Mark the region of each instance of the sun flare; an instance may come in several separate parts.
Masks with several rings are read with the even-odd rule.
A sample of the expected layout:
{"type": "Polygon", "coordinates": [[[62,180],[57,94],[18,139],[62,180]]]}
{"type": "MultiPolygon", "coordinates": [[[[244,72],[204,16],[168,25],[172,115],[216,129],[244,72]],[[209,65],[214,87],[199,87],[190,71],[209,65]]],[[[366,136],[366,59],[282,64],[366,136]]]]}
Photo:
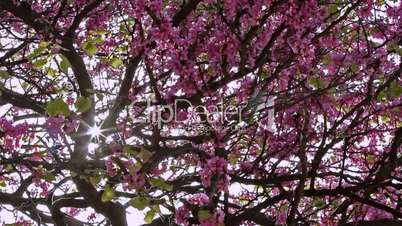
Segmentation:
{"type": "Polygon", "coordinates": [[[102,135],[102,131],[100,127],[96,126],[92,126],[94,127],[90,127],[87,133],[92,137],[90,138],[97,138],[102,135]]]}

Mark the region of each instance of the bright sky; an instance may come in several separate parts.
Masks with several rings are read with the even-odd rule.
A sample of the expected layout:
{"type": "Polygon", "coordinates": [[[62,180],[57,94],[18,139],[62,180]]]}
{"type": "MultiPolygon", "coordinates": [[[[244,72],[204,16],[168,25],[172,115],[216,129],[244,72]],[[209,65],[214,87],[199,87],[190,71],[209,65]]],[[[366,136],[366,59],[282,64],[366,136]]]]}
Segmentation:
{"type": "MultiPolygon", "coordinates": [[[[129,225],[132,226],[139,226],[145,223],[144,222],[143,220],[145,215],[141,212],[133,208],[129,208],[128,210],[127,219],[129,225]]],[[[5,209],[1,209],[3,210],[0,210],[0,224],[8,224],[15,223],[14,216],[12,212],[6,211],[5,209]]],[[[4,207],[9,208],[11,207],[6,205],[6,206],[4,207]]]]}

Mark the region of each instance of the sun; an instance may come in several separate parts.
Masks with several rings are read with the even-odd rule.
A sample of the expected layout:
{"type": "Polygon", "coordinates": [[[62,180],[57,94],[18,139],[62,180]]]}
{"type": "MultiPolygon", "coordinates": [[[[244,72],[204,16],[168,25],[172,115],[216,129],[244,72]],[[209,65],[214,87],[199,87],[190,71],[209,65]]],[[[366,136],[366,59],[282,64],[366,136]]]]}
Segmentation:
{"type": "Polygon", "coordinates": [[[98,137],[102,135],[102,131],[100,127],[96,126],[92,126],[94,127],[90,127],[88,130],[87,134],[91,136],[91,140],[93,138],[100,138],[98,137]]]}

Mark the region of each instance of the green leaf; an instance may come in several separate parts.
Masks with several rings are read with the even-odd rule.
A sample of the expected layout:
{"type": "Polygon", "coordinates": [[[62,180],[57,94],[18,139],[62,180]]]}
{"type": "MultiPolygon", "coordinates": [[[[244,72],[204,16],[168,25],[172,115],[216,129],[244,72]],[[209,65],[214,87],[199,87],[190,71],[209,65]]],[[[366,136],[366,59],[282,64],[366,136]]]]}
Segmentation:
{"type": "Polygon", "coordinates": [[[398,98],[401,97],[402,93],[402,86],[401,86],[395,81],[394,80],[391,84],[389,91],[389,95],[394,98],[398,98]]]}
{"type": "Polygon", "coordinates": [[[96,29],[93,31],[95,34],[102,35],[107,34],[107,31],[103,29],[96,29]]]}
{"type": "Polygon", "coordinates": [[[64,102],[62,98],[59,98],[52,101],[51,101],[47,104],[46,111],[49,115],[54,116],[56,116],[62,114],[65,116],[69,116],[70,115],[70,111],[68,105],[64,102]]]}
{"type": "Polygon", "coordinates": [[[33,51],[33,52],[28,55],[28,59],[31,59],[40,55],[47,49],[47,48],[48,47],[40,46],[33,51]]]}
{"type": "Polygon", "coordinates": [[[150,184],[155,187],[157,187],[168,191],[172,191],[173,189],[173,185],[169,184],[162,178],[153,178],[150,180],[150,184]]]}
{"type": "Polygon", "coordinates": [[[50,43],[46,41],[42,41],[39,43],[39,47],[45,48],[49,46],[50,44],[50,43]]]}
{"type": "Polygon", "coordinates": [[[105,40],[101,37],[97,37],[94,39],[93,40],[96,44],[103,43],[105,40]]]}
{"type": "Polygon", "coordinates": [[[6,187],[6,184],[4,180],[0,180],[0,188],[5,187],[6,187]]]}
{"type": "Polygon", "coordinates": [[[155,212],[153,210],[149,210],[146,214],[145,218],[144,219],[145,223],[148,224],[152,223],[152,219],[153,220],[155,216],[155,212]]]}
{"type": "Polygon", "coordinates": [[[122,64],[123,66],[123,61],[120,59],[116,57],[113,57],[110,61],[113,68],[117,68],[121,66],[122,64]]]}
{"type": "Polygon", "coordinates": [[[235,165],[238,161],[238,156],[235,154],[229,154],[228,156],[229,162],[233,165],[235,165]]]}
{"type": "Polygon", "coordinates": [[[326,204],[324,200],[320,198],[315,198],[313,202],[313,206],[317,208],[321,208],[325,207],[326,204]]]}
{"type": "Polygon", "coordinates": [[[90,40],[88,41],[86,41],[83,45],[83,49],[87,55],[92,56],[96,54],[97,50],[96,43],[95,45],[94,41],[90,40]]]}
{"type": "Polygon", "coordinates": [[[23,83],[22,81],[21,87],[25,90],[28,88],[29,84],[28,83],[24,81],[23,83]]]}
{"type": "Polygon", "coordinates": [[[260,78],[263,80],[267,79],[268,77],[269,76],[267,71],[266,70],[262,70],[260,74],[260,78]]]}
{"type": "Polygon", "coordinates": [[[61,59],[62,59],[60,63],[60,67],[63,72],[68,73],[68,69],[72,66],[71,65],[69,61],[65,56],[61,55],[60,54],[61,59]]]}
{"type": "Polygon", "coordinates": [[[86,89],[87,92],[92,94],[96,94],[97,92],[93,89],[86,89]]]}
{"type": "Polygon", "coordinates": [[[39,59],[32,63],[33,67],[36,68],[40,68],[44,66],[44,64],[45,66],[47,62],[47,58],[41,58],[43,59],[39,59]]]}
{"type": "Polygon", "coordinates": [[[139,159],[140,157],[144,163],[148,161],[152,156],[153,154],[149,151],[145,149],[142,149],[138,155],[139,159]]]}
{"type": "Polygon", "coordinates": [[[390,41],[387,46],[387,50],[390,51],[396,51],[397,48],[398,50],[398,44],[394,41],[390,41]]]}
{"type": "Polygon", "coordinates": [[[89,179],[90,183],[94,186],[96,186],[101,180],[101,175],[93,175],[95,176],[91,176],[89,179]]]}
{"type": "Polygon", "coordinates": [[[129,32],[125,24],[123,23],[122,22],[119,26],[119,31],[126,35],[130,34],[129,33],[129,32]]]}
{"type": "Polygon", "coordinates": [[[337,4],[331,4],[328,9],[328,13],[329,11],[330,15],[333,15],[338,16],[339,14],[338,9],[339,11],[338,6],[337,4]]]}
{"type": "Polygon", "coordinates": [[[101,198],[102,202],[107,202],[112,200],[115,196],[115,192],[113,188],[108,185],[106,185],[105,188],[104,192],[102,194],[101,198]]]}
{"type": "Polygon", "coordinates": [[[104,96],[102,93],[97,93],[95,94],[97,98],[97,99],[102,100],[103,100],[104,96]]]}
{"type": "Polygon", "coordinates": [[[315,88],[315,89],[319,89],[324,88],[325,84],[324,81],[319,78],[309,78],[308,80],[309,84],[315,88]]]}
{"type": "Polygon", "coordinates": [[[328,65],[332,63],[332,58],[331,60],[330,56],[326,55],[325,57],[324,55],[323,61],[322,61],[324,65],[328,65]]]}
{"type": "Polygon", "coordinates": [[[83,96],[82,96],[78,98],[75,104],[75,106],[79,112],[83,113],[87,111],[91,108],[92,103],[91,99],[83,96]]]}
{"type": "Polygon", "coordinates": [[[375,163],[376,158],[375,157],[374,155],[370,154],[366,156],[368,157],[366,158],[367,162],[371,164],[375,163]]]}
{"type": "Polygon", "coordinates": [[[402,46],[401,48],[397,48],[396,51],[396,53],[400,56],[402,56],[402,46]]]}
{"type": "Polygon", "coordinates": [[[44,176],[44,180],[48,182],[51,182],[55,180],[56,179],[55,175],[54,175],[51,173],[47,172],[44,176]]]}
{"type": "Polygon", "coordinates": [[[10,76],[10,74],[5,70],[0,70],[0,78],[5,79],[9,78],[10,76]]]}
{"type": "Polygon", "coordinates": [[[138,151],[134,149],[127,145],[126,144],[123,148],[123,153],[124,153],[130,156],[136,156],[138,153],[138,151]]]}
{"type": "Polygon", "coordinates": [[[56,77],[56,70],[54,70],[54,69],[49,67],[48,69],[47,67],[47,71],[46,74],[52,77],[56,77]]]}
{"type": "Polygon", "coordinates": [[[148,206],[149,206],[150,202],[150,200],[148,198],[141,196],[137,197],[136,197],[131,200],[131,206],[132,206],[137,209],[140,210],[142,210],[148,206]]]}
{"type": "Polygon", "coordinates": [[[352,63],[350,67],[351,71],[354,72],[358,71],[359,70],[359,66],[355,63],[352,63]]]}
{"type": "Polygon", "coordinates": [[[13,165],[9,164],[8,164],[3,168],[4,172],[11,172],[9,171],[13,170],[13,165]]]}
{"type": "Polygon", "coordinates": [[[161,213],[161,210],[159,205],[154,205],[150,208],[153,210],[157,213],[161,213]]]}
{"type": "Polygon", "coordinates": [[[386,99],[387,94],[386,93],[385,91],[381,91],[377,97],[377,100],[381,101],[385,101],[386,99]]]}
{"type": "Polygon", "coordinates": [[[209,210],[202,210],[198,211],[198,219],[200,220],[204,220],[209,219],[212,215],[209,210]]]}
{"type": "Polygon", "coordinates": [[[70,173],[71,177],[75,177],[79,175],[75,172],[73,171],[70,171],[70,173]]]}

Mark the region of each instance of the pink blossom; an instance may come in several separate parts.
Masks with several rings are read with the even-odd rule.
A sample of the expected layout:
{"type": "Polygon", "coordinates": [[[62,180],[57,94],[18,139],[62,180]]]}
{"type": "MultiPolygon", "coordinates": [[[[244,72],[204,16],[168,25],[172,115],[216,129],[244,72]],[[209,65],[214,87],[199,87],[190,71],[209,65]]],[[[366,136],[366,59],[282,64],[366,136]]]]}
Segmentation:
{"type": "Polygon", "coordinates": [[[228,163],[225,159],[216,156],[208,160],[207,163],[202,170],[200,175],[201,177],[202,184],[206,187],[212,186],[211,185],[211,179],[213,175],[219,176],[225,173],[226,173],[228,163]]]}
{"type": "Polygon", "coordinates": [[[193,195],[192,196],[188,198],[188,202],[191,204],[199,206],[205,205],[209,203],[209,198],[206,194],[202,193],[197,194],[193,195]]]}
{"type": "Polygon", "coordinates": [[[48,117],[46,121],[45,126],[49,134],[53,137],[58,137],[62,132],[62,127],[65,121],[65,120],[64,116],[60,115],[61,116],[52,116],[48,117]]]}
{"type": "Polygon", "coordinates": [[[189,225],[188,220],[189,215],[190,213],[189,209],[187,209],[184,205],[180,207],[176,210],[175,216],[175,220],[177,224],[185,226],[189,225]]]}
{"type": "Polygon", "coordinates": [[[140,171],[139,169],[133,169],[135,170],[131,170],[130,174],[122,176],[124,181],[127,185],[126,187],[130,189],[139,189],[143,188],[146,182],[144,176],[140,171]]]}
{"type": "Polygon", "coordinates": [[[108,158],[105,162],[107,174],[111,177],[113,177],[117,175],[117,169],[112,159],[108,158]]]}

